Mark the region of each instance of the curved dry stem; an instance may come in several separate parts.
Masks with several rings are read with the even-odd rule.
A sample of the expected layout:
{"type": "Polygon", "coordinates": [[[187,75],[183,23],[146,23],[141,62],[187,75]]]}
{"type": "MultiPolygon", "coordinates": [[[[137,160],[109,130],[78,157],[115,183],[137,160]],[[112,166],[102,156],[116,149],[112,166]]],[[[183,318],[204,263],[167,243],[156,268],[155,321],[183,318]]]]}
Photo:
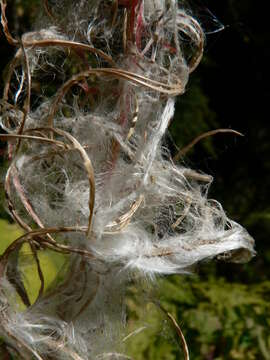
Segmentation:
{"type": "Polygon", "coordinates": [[[209,175],[199,173],[193,170],[189,169],[188,169],[184,171],[183,174],[187,179],[189,179],[202,182],[211,183],[213,179],[213,177],[209,175]]]}
{"type": "Polygon", "coordinates": [[[1,10],[1,22],[3,29],[4,34],[6,38],[10,45],[14,46],[18,45],[18,41],[12,37],[8,27],[8,21],[6,17],[6,9],[7,5],[6,0],[0,0],[1,10]]]}
{"type": "MultiPolygon", "coordinates": [[[[41,155],[36,155],[31,157],[31,161],[30,159],[29,162],[33,162],[38,161],[43,159],[47,159],[55,157],[56,155],[60,155],[74,151],[77,151],[77,149],[73,148],[68,148],[64,149],[62,148],[57,150],[51,151],[50,151],[41,155]]],[[[88,149],[90,147],[86,146],[83,146],[84,149],[88,149]]]]}
{"type": "MultiPolygon", "coordinates": [[[[0,262],[6,263],[8,258],[11,253],[24,243],[31,241],[31,239],[44,235],[49,234],[65,233],[72,232],[81,232],[85,233],[87,229],[86,227],[50,227],[52,228],[47,228],[35,230],[32,230],[24,234],[18,238],[11,244],[9,245],[0,257],[0,262]]],[[[47,240],[40,237],[38,242],[46,246],[50,247],[52,249],[56,249],[56,251],[60,250],[67,253],[76,253],[85,256],[89,258],[93,258],[94,257],[92,253],[86,250],[82,249],[75,248],[65,245],[55,243],[47,239],[47,240]]]]}
{"type": "Polygon", "coordinates": [[[39,360],[44,360],[39,354],[26,343],[21,339],[14,335],[10,330],[8,324],[8,318],[6,314],[1,311],[0,314],[0,323],[2,327],[3,327],[8,338],[7,343],[11,340],[16,344],[16,349],[19,353],[22,358],[26,360],[30,360],[30,354],[34,355],[35,358],[39,360]]]}
{"type": "Polygon", "coordinates": [[[17,213],[15,209],[15,207],[11,199],[11,194],[10,181],[12,169],[12,164],[7,171],[5,179],[5,186],[4,184],[5,191],[5,195],[7,202],[9,211],[11,215],[14,220],[22,229],[26,231],[30,231],[32,230],[30,226],[24,222],[21,218],[17,213]]]}
{"type": "Polygon", "coordinates": [[[185,156],[188,151],[201,140],[210,136],[212,136],[219,133],[232,133],[239,136],[244,136],[243,134],[239,132],[232,129],[215,129],[217,130],[212,130],[199,135],[199,136],[195,138],[195,139],[182,149],[174,156],[173,161],[178,161],[181,157],[185,156]]]}
{"type": "MultiPolygon", "coordinates": [[[[63,40],[57,40],[52,39],[48,40],[44,40],[28,42],[26,41],[22,42],[24,48],[30,47],[39,47],[60,46],[69,48],[75,50],[79,50],[88,51],[95,54],[99,56],[105,60],[113,66],[116,66],[115,62],[113,61],[111,57],[106,54],[102,51],[94,48],[86,44],[71,41],[63,40]]],[[[6,76],[3,95],[3,99],[7,101],[8,97],[8,94],[10,86],[11,78],[15,68],[17,67],[23,55],[22,47],[18,49],[8,68],[6,76]]],[[[29,63],[27,59],[28,66],[27,64],[28,69],[27,72],[29,79],[30,74],[29,67],[29,63]]],[[[30,99],[29,93],[28,98],[30,99]]],[[[29,85],[28,88],[29,90],[29,85]]]]}
{"type": "Polygon", "coordinates": [[[126,55],[127,49],[127,28],[128,18],[127,9],[124,9],[124,13],[123,30],[122,40],[123,46],[123,51],[126,55]]]}
{"type": "Polygon", "coordinates": [[[120,69],[97,69],[99,73],[100,72],[104,74],[111,75],[115,76],[117,78],[124,79],[136,84],[141,85],[155,91],[169,95],[173,96],[180,95],[184,90],[184,88],[181,83],[180,80],[176,83],[174,84],[168,84],[153,80],[142,75],[138,74],[128,71],[120,69]]]}
{"type": "Polygon", "coordinates": [[[51,19],[54,23],[55,19],[55,18],[49,6],[48,0],[43,0],[43,5],[45,10],[47,14],[51,19]]]}
{"type": "MultiPolygon", "coordinates": [[[[12,173],[13,181],[14,186],[18,194],[20,199],[26,210],[29,215],[33,220],[40,228],[44,228],[44,226],[32,207],[28,199],[20,182],[18,173],[15,165],[11,164],[10,168],[12,173]]],[[[52,235],[47,234],[48,238],[52,241],[55,242],[55,240],[50,236],[52,235]]],[[[28,231],[32,230],[31,227],[28,226],[27,232],[28,231]]],[[[10,194],[9,192],[9,196],[10,198],[10,194]]]]}
{"type": "Polygon", "coordinates": [[[55,47],[59,46],[62,47],[66,47],[73,50],[81,50],[90,52],[99,56],[105,60],[110,64],[113,66],[117,66],[116,65],[112,58],[101,50],[94,48],[89,45],[77,42],[67,40],[49,39],[48,40],[24,41],[23,43],[25,47],[51,47],[49,46],[55,47]]]}
{"type": "MultiPolygon", "coordinates": [[[[95,197],[95,184],[94,171],[92,163],[83,146],[70,134],[63,130],[58,129],[54,128],[39,128],[29,129],[25,132],[45,131],[52,132],[62,136],[66,138],[71,142],[74,147],[74,149],[78,150],[81,156],[86,171],[88,175],[88,179],[90,188],[89,201],[89,212],[90,210],[88,225],[87,235],[90,234],[93,215],[94,211],[95,197]]],[[[12,139],[16,138],[32,140],[41,141],[56,145],[65,148],[69,148],[68,145],[62,142],[52,139],[35,136],[29,135],[0,134],[0,139],[12,139]]]]}
{"type": "Polygon", "coordinates": [[[21,59],[22,55],[22,48],[19,48],[10,63],[8,67],[8,70],[6,76],[4,87],[3,96],[3,100],[7,101],[8,99],[8,94],[10,86],[11,78],[15,68],[16,68],[18,64],[21,59]]]}
{"type": "Polygon", "coordinates": [[[174,229],[175,230],[185,218],[187,215],[190,209],[192,203],[191,200],[189,200],[187,205],[184,210],[183,214],[171,225],[172,229],[174,229]]]}
{"type": "MultiPolygon", "coordinates": [[[[5,184],[6,196],[8,200],[10,210],[12,214],[14,219],[24,230],[28,231],[32,231],[31,227],[27,224],[20,218],[16,212],[10,197],[10,176],[13,176],[13,180],[14,186],[19,195],[20,198],[23,204],[30,215],[41,227],[44,227],[37,216],[34,212],[30,204],[25,195],[22,187],[19,181],[18,175],[14,164],[11,165],[7,172],[6,180],[5,184]]],[[[39,299],[43,292],[44,288],[44,278],[40,264],[38,256],[37,257],[36,247],[33,241],[30,241],[30,246],[35,260],[37,265],[38,273],[41,283],[38,298],[39,299]]],[[[51,241],[54,242],[56,241],[48,234],[46,234],[51,241]]],[[[21,295],[22,300],[23,299],[21,295]]]]}
{"type": "Polygon", "coordinates": [[[105,227],[105,232],[103,233],[116,233],[122,230],[128,226],[133,216],[140,206],[144,199],[144,196],[141,194],[138,199],[134,202],[129,211],[128,211],[124,214],[115,220],[111,222],[105,227]]]}
{"type": "MultiPolygon", "coordinates": [[[[31,241],[29,242],[35,261],[37,266],[37,270],[40,281],[40,287],[38,295],[36,300],[35,303],[40,299],[43,294],[44,290],[45,283],[44,278],[43,272],[41,267],[39,258],[37,252],[36,245],[31,241]]],[[[48,233],[47,235],[49,235],[48,233]]]]}
{"type": "Polygon", "coordinates": [[[118,0],[113,0],[112,3],[112,11],[113,15],[112,17],[112,21],[111,28],[112,26],[112,29],[115,24],[117,17],[119,3],[118,0]]]}
{"type": "Polygon", "coordinates": [[[154,300],[154,304],[162,310],[170,320],[174,327],[177,333],[181,343],[181,346],[183,350],[185,360],[189,360],[189,352],[187,344],[185,338],[181,329],[179,325],[175,319],[159,302],[155,301],[154,300]]]}
{"type": "Polygon", "coordinates": [[[141,327],[136,329],[123,338],[122,341],[123,342],[127,341],[129,338],[133,336],[138,334],[144,330],[147,329],[147,326],[143,326],[141,327]]]}
{"type": "Polygon", "coordinates": [[[200,62],[202,58],[204,49],[204,33],[198,21],[191,16],[186,14],[186,13],[181,12],[177,15],[181,18],[188,19],[188,22],[185,24],[181,23],[178,25],[181,25],[181,29],[187,36],[191,37],[193,42],[195,43],[197,47],[197,51],[188,64],[189,69],[189,73],[191,73],[196,69],[200,62]]]}
{"type": "MultiPolygon", "coordinates": [[[[73,321],[79,317],[88,307],[90,304],[94,299],[97,293],[100,282],[99,277],[97,278],[98,280],[95,289],[95,291],[85,302],[81,307],[78,312],[73,318],[72,321],[73,321]]],[[[87,277],[87,273],[85,273],[86,279],[87,277]]],[[[86,289],[87,283],[87,282],[86,282],[85,287],[86,289]]]]}
{"type": "Polygon", "coordinates": [[[63,130],[53,128],[55,129],[51,129],[56,133],[65,137],[73,144],[74,148],[78,150],[80,154],[83,161],[84,167],[86,171],[88,176],[89,186],[89,218],[88,222],[87,235],[89,235],[91,231],[91,226],[94,212],[95,198],[95,182],[94,171],[92,163],[88,155],[83,147],[72,135],[67,132],[63,130]]]}
{"type": "MultiPolygon", "coordinates": [[[[90,234],[92,221],[94,212],[95,198],[95,184],[94,169],[91,161],[85,149],[72,135],[65,131],[57,128],[49,127],[45,127],[41,128],[37,128],[27,129],[26,133],[29,132],[44,131],[54,133],[64,137],[69,140],[72,144],[75,150],[79,151],[81,157],[83,161],[83,164],[88,176],[89,186],[90,187],[89,192],[89,216],[87,234],[88,235],[90,234]]],[[[54,143],[58,143],[60,142],[52,139],[46,139],[50,142],[54,143]]],[[[70,147],[66,144],[61,142],[61,144],[64,144],[64,147],[70,149],[70,147]]],[[[1,134],[0,137],[1,139],[1,134]]]]}
{"type": "Polygon", "coordinates": [[[50,110],[48,117],[48,123],[49,127],[53,127],[53,119],[55,115],[60,102],[62,99],[72,86],[76,85],[76,84],[92,75],[103,76],[107,76],[115,78],[122,79],[129,81],[137,85],[143,86],[155,91],[169,95],[176,95],[180,94],[185,90],[180,81],[177,83],[172,85],[153,80],[144,76],[131,72],[123,70],[119,68],[99,68],[97,69],[91,69],[77,74],[70,78],[58,91],[56,95],[50,110]]]}
{"type": "MultiPolygon", "coordinates": [[[[30,111],[31,101],[31,76],[29,66],[29,61],[23,44],[21,41],[21,47],[24,60],[25,69],[27,86],[27,94],[25,102],[24,101],[23,114],[24,114],[23,119],[18,131],[18,135],[22,135],[23,131],[27,117],[30,111]]],[[[19,138],[15,152],[15,154],[17,154],[19,150],[21,142],[21,138],[19,138]]]]}
{"type": "MultiPolygon", "coordinates": [[[[23,281],[22,278],[21,273],[18,268],[19,268],[19,263],[18,265],[20,251],[21,249],[21,245],[15,249],[15,250],[12,255],[12,260],[9,264],[9,265],[6,269],[6,276],[8,280],[13,287],[15,289],[23,304],[28,308],[31,306],[31,303],[23,281]]],[[[4,262],[4,266],[6,266],[8,262],[4,262]]]]}
{"type": "MultiPolygon", "coordinates": [[[[97,49],[86,44],[66,40],[48,39],[49,40],[29,41],[24,41],[23,43],[24,47],[40,47],[57,46],[61,46],[70,48],[74,49],[78,49],[91,52],[98,55],[115,67],[115,63],[112,58],[101,50],[97,49]]],[[[5,0],[0,0],[1,10],[1,22],[5,36],[8,42],[13,46],[20,46],[20,41],[14,39],[10,33],[8,26],[8,22],[6,16],[6,9],[7,5],[5,0]]],[[[52,19],[54,18],[49,8],[47,0],[43,0],[44,6],[47,12],[52,19]]]]}
{"type": "Polygon", "coordinates": [[[46,341],[46,343],[50,348],[56,352],[60,352],[64,353],[64,354],[69,356],[74,360],[85,360],[81,357],[76,353],[72,350],[68,348],[66,348],[64,343],[58,342],[54,340],[50,339],[46,341]]]}
{"type": "Polygon", "coordinates": [[[44,142],[56,145],[60,147],[66,148],[67,145],[64,143],[53,139],[35,136],[28,135],[8,134],[0,134],[0,139],[9,141],[15,139],[36,140],[34,141],[37,141],[44,142]]]}

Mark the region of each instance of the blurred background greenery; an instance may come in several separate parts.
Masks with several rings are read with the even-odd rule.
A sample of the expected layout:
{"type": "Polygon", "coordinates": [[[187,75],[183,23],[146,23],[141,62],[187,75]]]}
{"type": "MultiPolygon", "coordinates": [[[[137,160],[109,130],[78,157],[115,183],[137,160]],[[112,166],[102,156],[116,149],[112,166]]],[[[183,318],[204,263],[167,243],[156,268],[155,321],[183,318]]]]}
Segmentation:
{"type": "MultiPolygon", "coordinates": [[[[270,359],[270,248],[269,244],[270,226],[270,205],[268,200],[270,172],[270,154],[268,118],[269,92],[267,77],[269,73],[270,38],[268,12],[255,0],[211,0],[202,2],[193,0],[193,4],[207,34],[206,53],[201,65],[191,77],[186,93],[178,100],[176,114],[166,140],[173,153],[203,132],[218,128],[232,128],[245,134],[244,138],[223,134],[201,141],[185,157],[184,162],[189,166],[214,176],[215,180],[210,190],[210,196],[220,201],[230,217],[245,226],[256,240],[257,256],[244,266],[214,261],[198,266],[193,275],[173,276],[159,280],[158,289],[162,305],[174,315],[181,326],[187,340],[192,360],[245,359],[270,359]]],[[[134,328],[150,322],[151,326],[127,341],[129,352],[136,360],[171,360],[181,358],[182,354],[175,338],[166,331],[169,324],[153,306],[141,306],[142,302],[132,289],[128,304],[128,315],[134,328]],[[139,320],[143,315],[144,321],[139,320]]],[[[8,16],[11,28],[17,36],[30,29],[30,25],[40,11],[38,0],[9,0],[8,16]]],[[[1,182],[0,195],[0,252],[19,234],[4,208],[3,186],[1,182]]],[[[9,46],[1,33],[0,44],[0,65],[3,70],[14,54],[14,49],[9,46]]],[[[61,261],[51,261],[44,259],[44,265],[52,279],[61,261]]],[[[5,144],[0,142],[0,168],[3,174],[6,165],[5,144]]],[[[4,84],[1,77],[1,89],[4,84]]]]}

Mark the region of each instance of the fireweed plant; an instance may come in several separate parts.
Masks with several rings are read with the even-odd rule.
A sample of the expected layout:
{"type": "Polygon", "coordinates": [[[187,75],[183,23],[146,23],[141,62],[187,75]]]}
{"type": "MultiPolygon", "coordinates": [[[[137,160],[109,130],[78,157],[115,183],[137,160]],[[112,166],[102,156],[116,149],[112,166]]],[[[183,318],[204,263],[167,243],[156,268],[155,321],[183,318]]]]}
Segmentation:
{"type": "MultiPolygon", "coordinates": [[[[187,272],[192,265],[206,259],[220,258],[237,262],[247,261],[253,254],[254,241],[240,225],[229,219],[218,202],[206,197],[212,178],[176,163],[189,148],[184,149],[173,159],[162,141],[174,114],[175,98],[183,93],[190,73],[194,71],[202,58],[205,38],[201,25],[184,2],[172,0],[68,0],[44,1],[44,17],[35,31],[24,34],[20,39],[14,38],[9,30],[6,14],[6,2],[1,0],[3,31],[9,43],[18,49],[5,74],[4,94],[1,103],[1,141],[8,141],[8,155],[10,162],[5,179],[5,190],[9,212],[25,233],[8,246],[0,258],[0,335],[10,352],[21,359],[128,359],[126,355],[118,353],[127,326],[124,312],[125,289],[129,283],[148,279],[151,283],[160,275],[187,272]],[[27,243],[40,281],[40,290],[35,300],[31,302],[24,284],[24,273],[28,263],[18,261],[24,243],[27,243]],[[65,254],[67,260],[59,278],[48,287],[40,261],[40,253],[47,251],[65,254]]],[[[167,313],[179,336],[187,359],[188,351],[180,329],[171,315],[167,313]]]]}

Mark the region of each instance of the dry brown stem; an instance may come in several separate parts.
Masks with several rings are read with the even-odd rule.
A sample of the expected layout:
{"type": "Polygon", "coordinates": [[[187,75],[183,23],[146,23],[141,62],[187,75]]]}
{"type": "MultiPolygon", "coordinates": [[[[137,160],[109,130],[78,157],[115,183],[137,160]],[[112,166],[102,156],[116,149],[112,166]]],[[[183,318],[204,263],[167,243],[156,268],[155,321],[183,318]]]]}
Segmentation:
{"type": "Polygon", "coordinates": [[[188,200],[188,205],[186,206],[182,215],[171,225],[172,229],[176,229],[184,219],[188,213],[190,209],[191,203],[193,202],[189,201],[188,200]]]}
{"type": "Polygon", "coordinates": [[[212,182],[213,179],[212,176],[204,174],[202,174],[190,169],[184,171],[184,176],[188,179],[209,183],[212,182]]]}
{"type": "MultiPolygon", "coordinates": [[[[27,117],[30,112],[31,96],[31,76],[29,66],[29,62],[27,54],[24,47],[23,43],[21,41],[21,46],[22,52],[24,59],[25,70],[27,82],[27,95],[24,103],[23,112],[24,115],[18,131],[18,135],[21,135],[23,132],[25,124],[27,117]]],[[[19,150],[21,142],[21,138],[19,138],[15,152],[15,155],[19,150]]]]}
{"type": "MultiPolygon", "coordinates": [[[[76,353],[70,349],[66,347],[64,343],[50,339],[46,341],[47,346],[56,352],[61,352],[65,354],[65,355],[69,355],[73,360],[85,360],[82,358],[76,353]]],[[[91,360],[90,358],[89,360],[91,360]]]]}
{"type": "Polygon", "coordinates": [[[117,66],[116,65],[112,58],[101,50],[94,48],[89,45],[73,41],[66,40],[50,39],[48,40],[44,40],[24,41],[23,43],[25,48],[40,47],[65,47],[74,50],[81,50],[90,52],[99,56],[105,60],[110,64],[113,66],[117,66]]]}
{"type": "Polygon", "coordinates": [[[51,10],[49,5],[48,0],[43,0],[43,5],[45,10],[47,14],[51,19],[54,23],[55,19],[55,18],[51,10]]]}
{"type": "Polygon", "coordinates": [[[42,246],[46,246],[56,251],[59,251],[65,253],[76,253],[89,258],[93,258],[94,257],[92,253],[86,250],[82,249],[74,248],[66,245],[60,244],[53,242],[48,239],[41,238],[42,235],[51,234],[65,233],[72,232],[81,232],[85,233],[88,229],[85,227],[53,227],[51,228],[47,228],[35,230],[32,230],[24,234],[18,238],[11,244],[7,247],[3,254],[0,257],[0,262],[3,262],[5,264],[10,254],[20,246],[24,243],[31,241],[31,239],[39,237],[39,243],[42,243],[42,246]]]}
{"type": "MultiPolygon", "coordinates": [[[[41,297],[43,294],[45,284],[43,272],[41,267],[40,262],[37,251],[36,246],[33,241],[30,241],[29,243],[37,266],[37,270],[40,281],[40,287],[38,295],[36,301],[38,301],[41,297]]],[[[48,235],[50,234],[45,234],[48,235]]]]}
{"type": "Polygon", "coordinates": [[[186,146],[182,149],[174,156],[173,160],[176,161],[177,161],[184,156],[185,156],[188,151],[200,141],[205,138],[212,136],[219,133],[231,133],[235,134],[239,136],[245,136],[239,132],[232,129],[215,129],[217,130],[212,130],[201,134],[193,140],[186,146]]]}
{"type": "Polygon", "coordinates": [[[0,139],[5,140],[19,139],[32,140],[49,143],[52,144],[65,148],[66,146],[66,144],[62,142],[54,140],[54,139],[47,138],[35,136],[30,135],[26,135],[22,134],[23,135],[15,134],[0,134],[0,139]]]}
{"type": "MultiPolygon", "coordinates": [[[[44,226],[32,207],[24,191],[19,179],[19,175],[16,168],[14,164],[11,164],[10,169],[11,167],[11,172],[13,179],[13,183],[16,190],[22,203],[24,206],[27,212],[33,220],[40,228],[44,228],[44,226]]],[[[47,234],[50,240],[55,242],[55,240],[50,236],[52,235],[47,234]]],[[[28,227],[27,231],[32,230],[29,226],[28,227]]]]}
{"type": "Polygon", "coordinates": [[[105,229],[106,229],[105,233],[110,233],[108,234],[116,233],[123,230],[130,222],[133,216],[140,206],[144,199],[144,195],[140,195],[138,199],[134,202],[129,211],[128,211],[117,219],[108,224],[105,229]]]}
{"type": "Polygon", "coordinates": [[[123,79],[131,82],[137,85],[143,86],[155,91],[166,94],[171,95],[177,95],[182,93],[185,90],[180,81],[177,83],[172,85],[153,80],[144,76],[131,72],[122,69],[112,68],[99,68],[95,69],[91,69],[77,74],[70,78],[58,91],[55,97],[55,99],[51,107],[50,112],[48,118],[48,123],[49,127],[53,127],[53,119],[56,113],[58,106],[62,99],[72,86],[76,85],[81,81],[86,79],[93,75],[100,76],[105,76],[119,79],[123,79]]]}
{"type": "Polygon", "coordinates": [[[166,315],[170,320],[174,327],[177,333],[180,340],[184,355],[185,360],[189,360],[189,352],[187,344],[185,338],[181,329],[179,325],[173,316],[173,315],[168,312],[160,303],[156,302],[154,302],[166,315]]]}
{"type": "MultiPolygon", "coordinates": [[[[90,187],[89,192],[89,219],[88,224],[87,235],[90,234],[95,202],[95,185],[94,170],[90,159],[84,148],[72,135],[65,131],[57,128],[49,127],[42,127],[44,128],[39,128],[27,129],[27,132],[45,131],[46,132],[57,134],[69,140],[72,144],[75,150],[79,152],[81,157],[83,161],[83,164],[88,176],[89,186],[90,187]]],[[[31,137],[37,140],[37,138],[47,140],[51,143],[55,143],[57,145],[60,143],[64,148],[71,149],[67,144],[52,139],[36,137],[31,137]]]]}
{"type": "Polygon", "coordinates": [[[44,360],[36,351],[29,346],[21,339],[14,335],[10,330],[8,324],[8,317],[4,311],[0,311],[0,324],[4,329],[7,336],[7,342],[15,343],[16,345],[16,349],[20,352],[20,356],[25,360],[32,360],[32,356],[33,354],[35,358],[39,360],[44,360]]]}
{"type": "Polygon", "coordinates": [[[188,20],[185,26],[184,26],[183,22],[181,25],[184,30],[186,34],[186,35],[190,37],[192,33],[192,41],[196,44],[197,48],[197,51],[188,64],[189,69],[189,73],[191,73],[196,69],[200,62],[202,58],[204,49],[204,34],[202,28],[196,19],[195,19],[191,16],[184,13],[182,13],[181,16],[188,20]]]}
{"type": "Polygon", "coordinates": [[[32,230],[30,226],[24,222],[21,218],[17,213],[15,209],[14,205],[11,199],[11,189],[10,184],[11,178],[12,166],[10,166],[10,167],[7,171],[5,181],[5,194],[8,205],[8,208],[12,217],[17,224],[24,230],[26,231],[30,231],[32,230]]]}
{"type": "Polygon", "coordinates": [[[7,5],[6,0],[0,0],[1,10],[1,22],[5,36],[10,45],[15,46],[18,44],[18,41],[14,39],[9,31],[7,18],[6,17],[6,9],[7,5]]]}
{"type": "Polygon", "coordinates": [[[21,59],[22,55],[22,48],[19,48],[10,63],[8,67],[7,73],[6,73],[5,77],[5,81],[3,95],[3,100],[8,101],[8,95],[10,87],[11,78],[15,69],[18,65],[21,59]]]}

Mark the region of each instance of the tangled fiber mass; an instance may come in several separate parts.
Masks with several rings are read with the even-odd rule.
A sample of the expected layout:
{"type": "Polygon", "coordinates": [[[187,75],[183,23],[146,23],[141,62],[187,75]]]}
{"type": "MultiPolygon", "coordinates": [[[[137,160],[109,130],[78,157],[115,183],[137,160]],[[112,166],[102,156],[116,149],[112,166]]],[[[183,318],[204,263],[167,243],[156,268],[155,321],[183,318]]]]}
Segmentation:
{"type": "Polygon", "coordinates": [[[1,0],[3,30],[7,40],[18,49],[6,72],[3,98],[1,102],[1,141],[8,141],[8,154],[10,165],[5,178],[5,189],[8,209],[13,218],[24,230],[24,234],[10,245],[0,257],[0,335],[7,342],[9,351],[23,359],[128,359],[120,351],[125,325],[124,305],[125,289],[131,279],[146,278],[154,281],[157,274],[185,273],[194,264],[206,259],[219,258],[239,262],[247,261],[253,254],[254,241],[242,227],[229,219],[218,202],[206,197],[212,178],[175,163],[162,140],[174,115],[175,97],[183,93],[190,73],[196,68],[202,57],[205,39],[202,27],[184,2],[172,0],[70,0],[43,1],[44,15],[33,32],[25,33],[21,39],[14,38],[8,27],[6,12],[6,1],[1,0]],[[40,282],[40,290],[34,302],[30,300],[23,281],[26,264],[19,261],[21,250],[26,242],[29,247],[40,282]],[[58,279],[48,287],[39,258],[41,253],[48,251],[65,254],[67,261],[58,279]],[[17,305],[14,299],[20,299],[24,309],[17,305]]]}

